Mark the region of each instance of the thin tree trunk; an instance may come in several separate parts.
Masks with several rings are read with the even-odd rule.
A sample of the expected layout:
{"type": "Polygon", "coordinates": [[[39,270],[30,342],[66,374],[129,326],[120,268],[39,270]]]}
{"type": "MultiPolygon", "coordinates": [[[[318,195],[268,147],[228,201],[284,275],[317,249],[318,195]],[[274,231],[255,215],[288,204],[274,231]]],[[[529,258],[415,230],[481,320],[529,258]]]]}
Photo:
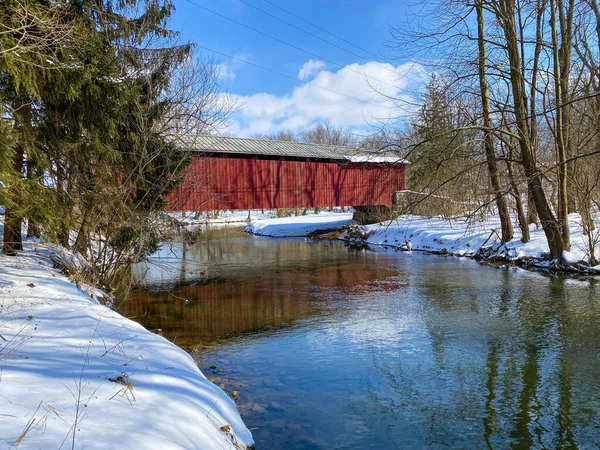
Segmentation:
{"type": "Polygon", "coordinates": [[[28,218],[27,226],[27,237],[32,237],[39,238],[41,233],[40,234],[40,229],[39,225],[36,221],[31,218],[28,218]]]}
{"type": "Polygon", "coordinates": [[[591,213],[592,203],[589,195],[586,195],[579,203],[581,219],[582,219],[582,230],[588,241],[589,260],[590,266],[595,266],[599,264],[599,262],[596,256],[595,249],[597,243],[594,237],[595,224],[591,213]]]}
{"type": "Polygon", "coordinates": [[[530,190],[528,185],[527,190],[527,218],[528,224],[535,224],[537,228],[539,225],[538,221],[538,217],[534,201],[533,200],[533,195],[530,190]]]}
{"type": "MultiPolygon", "coordinates": [[[[536,97],[537,91],[537,81],[539,69],[539,63],[543,42],[543,14],[545,10],[547,1],[545,0],[537,0],[537,6],[536,29],[536,42],[534,51],[529,101],[530,113],[529,117],[530,123],[530,128],[529,132],[530,140],[534,155],[537,154],[538,130],[536,97]]],[[[538,218],[533,196],[528,188],[527,197],[527,218],[528,224],[538,224],[538,218]]],[[[521,58],[526,58],[522,49],[521,58]]]]}
{"type": "MultiPolygon", "coordinates": [[[[564,7],[564,0],[557,0],[557,4],[559,12],[560,36],[559,60],[560,70],[561,98],[560,107],[562,111],[562,130],[566,159],[571,158],[574,154],[572,146],[570,117],[571,111],[570,79],[572,64],[573,34],[574,4],[574,0],[567,0],[567,8],[564,7]]],[[[566,163],[566,172],[570,177],[566,179],[567,189],[567,213],[576,212],[576,196],[571,188],[576,174],[574,168],[575,162],[566,163]]],[[[570,246],[570,236],[568,236],[569,240],[569,248],[570,246]]]]}
{"type": "Polygon", "coordinates": [[[495,155],[493,138],[491,128],[492,128],[491,111],[488,93],[488,87],[486,73],[485,21],[483,8],[481,0],[475,0],[475,6],[477,14],[478,30],[478,70],[482,108],[484,131],[484,145],[489,176],[501,224],[502,235],[501,239],[503,243],[510,241],[513,237],[514,232],[510,218],[510,214],[504,196],[496,159],[495,155]]]}
{"type": "MultiPolygon", "coordinates": [[[[563,93],[563,83],[561,79],[561,73],[558,38],[556,11],[556,4],[554,0],[550,0],[550,4],[552,36],[553,65],[556,108],[556,119],[555,132],[557,148],[558,172],[558,200],[557,217],[565,249],[570,251],[570,233],[568,221],[567,177],[567,165],[565,162],[567,158],[566,149],[567,144],[566,142],[567,134],[565,134],[566,128],[563,118],[563,106],[564,102],[563,93]]],[[[558,0],[559,7],[562,11],[562,0],[558,0]]]]}
{"type": "Polygon", "coordinates": [[[84,212],[82,220],[74,245],[74,250],[79,253],[87,257],[87,251],[89,247],[89,229],[88,225],[89,209],[87,206],[84,212]]]}
{"type": "Polygon", "coordinates": [[[58,241],[64,248],[69,248],[70,228],[70,208],[69,193],[64,191],[65,183],[64,170],[60,162],[57,162],[57,195],[61,205],[60,212],[62,216],[57,234],[58,241]]]}
{"type": "Polygon", "coordinates": [[[22,146],[18,144],[15,149],[15,153],[13,157],[13,169],[17,178],[15,184],[9,188],[13,191],[10,194],[13,199],[13,204],[6,208],[4,225],[3,242],[2,252],[9,256],[16,256],[18,251],[23,250],[21,231],[23,219],[20,214],[21,202],[19,191],[22,188],[21,183],[24,154],[22,146]]]}
{"type": "Polygon", "coordinates": [[[508,158],[507,163],[507,169],[512,191],[515,199],[518,221],[522,236],[520,240],[524,243],[528,242],[530,239],[529,225],[527,217],[525,213],[523,203],[521,197],[521,193],[516,182],[513,169],[512,158],[512,149],[510,149],[508,158]]]}
{"type": "MultiPolygon", "coordinates": [[[[28,180],[36,182],[39,178],[37,172],[37,168],[33,157],[30,151],[27,156],[27,160],[26,164],[27,168],[27,176],[28,180]]],[[[39,225],[36,220],[31,217],[27,217],[27,237],[40,237],[40,229],[39,225]]]]}

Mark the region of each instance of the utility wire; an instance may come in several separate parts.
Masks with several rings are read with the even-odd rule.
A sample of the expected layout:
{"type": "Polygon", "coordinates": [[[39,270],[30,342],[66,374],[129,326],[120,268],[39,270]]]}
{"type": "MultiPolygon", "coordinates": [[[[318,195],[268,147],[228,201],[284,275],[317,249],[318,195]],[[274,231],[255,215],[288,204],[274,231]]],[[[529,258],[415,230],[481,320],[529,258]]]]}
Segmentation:
{"type": "Polygon", "coordinates": [[[385,106],[382,104],[378,104],[345,94],[339,92],[313,83],[309,81],[304,80],[283,73],[251,62],[201,45],[196,44],[196,47],[206,50],[211,52],[254,67],[276,74],[280,76],[312,86],[316,88],[324,90],[362,103],[382,108],[392,109],[391,107],[385,106]]]}
{"type": "Polygon", "coordinates": [[[397,75],[396,71],[393,70],[381,64],[376,61],[371,61],[367,58],[336,44],[313,33],[292,23],[273,14],[250,3],[245,0],[237,0],[240,2],[254,9],[279,21],[287,25],[305,33],[319,40],[339,49],[348,53],[367,62],[371,62],[381,68],[397,75]]]}
{"type": "Polygon", "coordinates": [[[393,65],[396,65],[389,60],[357,45],[339,36],[316,24],[284,8],[269,0],[262,0],[265,2],[304,22],[327,34],[336,38],[376,58],[381,59],[393,65]]]}
{"type": "Polygon", "coordinates": [[[186,2],[217,16],[262,35],[288,46],[289,46],[319,59],[326,61],[332,64],[365,77],[388,85],[398,90],[398,86],[380,79],[370,76],[334,61],[326,58],[281,39],[250,26],[238,21],[218,12],[190,0],[185,0],[186,2]]]}

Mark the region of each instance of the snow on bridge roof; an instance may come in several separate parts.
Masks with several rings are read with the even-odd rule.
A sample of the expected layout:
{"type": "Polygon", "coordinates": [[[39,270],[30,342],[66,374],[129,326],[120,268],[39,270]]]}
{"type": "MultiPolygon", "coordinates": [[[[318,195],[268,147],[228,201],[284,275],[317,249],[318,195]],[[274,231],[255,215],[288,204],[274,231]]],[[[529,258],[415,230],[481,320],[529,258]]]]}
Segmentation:
{"type": "Polygon", "coordinates": [[[174,138],[177,144],[185,150],[194,152],[219,153],[268,156],[326,159],[366,163],[406,163],[400,157],[378,156],[376,152],[365,152],[360,149],[346,146],[305,143],[286,141],[265,140],[214,136],[188,135],[181,135],[174,138]]]}

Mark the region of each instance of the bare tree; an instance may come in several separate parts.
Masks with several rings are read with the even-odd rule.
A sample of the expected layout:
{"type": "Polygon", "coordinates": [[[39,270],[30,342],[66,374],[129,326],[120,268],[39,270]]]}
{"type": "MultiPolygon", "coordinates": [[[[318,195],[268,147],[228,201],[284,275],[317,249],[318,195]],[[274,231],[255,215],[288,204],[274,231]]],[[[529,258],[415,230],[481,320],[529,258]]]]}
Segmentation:
{"type": "Polygon", "coordinates": [[[526,102],[525,75],[522,71],[520,48],[515,19],[515,0],[493,0],[491,5],[504,34],[507,55],[510,66],[509,75],[512,91],[512,97],[522,164],[527,178],[528,189],[531,194],[549,245],[551,256],[561,264],[563,263],[563,252],[565,248],[559,225],[548,203],[542,184],[542,177],[536,161],[536,154],[530,140],[528,108],[526,102]]]}
{"type": "Polygon", "coordinates": [[[558,168],[558,220],[565,249],[570,251],[570,233],[568,221],[567,168],[566,160],[570,141],[569,136],[568,109],[568,101],[569,79],[571,64],[572,30],[574,4],[573,0],[568,0],[568,7],[566,12],[563,0],[550,0],[549,4],[550,10],[550,15],[554,86],[556,103],[555,124],[554,132],[556,141],[558,168]],[[559,47],[558,37],[557,8],[559,9],[561,42],[559,47]]]}
{"type": "Polygon", "coordinates": [[[357,141],[355,136],[344,128],[340,126],[335,126],[330,119],[325,119],[314,127],[306,129],[302,129],[298,132],[299,140],[306,143],[323,144],[331,145],[350,146],[354,145],[357,141]]]}
{"type": "Polygon", "coordinates": [[[0,58],[5,61],[16,60],[26,65],[48,68],[59,68],[71,65],[54,56],[63,51],[65,47],[76,45],[77,23],[70,17],[68,9],[63,2],[33,2],[22,0],[13,0],[0,9],[0,58]]]}

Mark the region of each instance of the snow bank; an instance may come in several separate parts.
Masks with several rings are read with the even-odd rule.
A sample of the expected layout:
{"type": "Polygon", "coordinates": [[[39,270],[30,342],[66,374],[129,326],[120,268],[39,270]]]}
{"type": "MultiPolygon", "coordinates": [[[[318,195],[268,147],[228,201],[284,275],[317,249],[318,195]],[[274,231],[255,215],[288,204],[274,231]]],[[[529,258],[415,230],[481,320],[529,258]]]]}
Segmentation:
{"type": "Polygon", "coordinates": [[[0,256],[0,446],[7,448],[75,448],[98,449],[114,448],[133,449],[226,449],[243,448],[253,443],[251,434],[243,423],[232,400],[218,387],[206,379],[188,354],[170,342],[100,304],[51,267],[45,258],[35,254],[32,242],[26,242],[26,250],[17,257],[0,256]]]}
{"type": "Polygon", "coordinates": [[[263,236],[280,237],[300,237],[305,236],[317,230],[332,229],[338,229],[353,223],[352,216],[352,212],[345,213],[337,212],[322,212],[317,215],[311,215],[290,217],[275,219],[253,220],[246,226],[246,231],[250,233],[263,236]]]}
{"type": "MultiPolygon", "coordinates": [[[[196,211],[191,211],[169,212],[169,216],[180,223],[189,231],[194,231],[200,227],[209,225],[210,226],[245,225],[248,221],[248,210],[237,210],[233,211],[219,211],[218,217],[214,218],[214,211],[209,211],[203,212],[196,218],[196,211]]],[[[276,212],[272,210],[250,210],[250,216],[251,220],[256,219],[264,219],[276,217],[276,212]]]]}
{"type": "MultiPolygon", "coordinates": [[[[465,220],[447,220],[439,218],[427,218],[416,216],[402,216],[396,220],[362,227],[369,237],[364,241],[368,244],[397,246],[402,247],[408,241],[413,250],[419,250],[454,254],[461,256],[473,256],[483,245],[490,246],[499,240],[497,235],[492,233],[493,229],[501,232],[499,217],[492,217],[483,222],[469,223],[465,220]]],[[[541,227],[530,226],[531,240],[525,244],[520,241],[521,235],[515,220],[514,226],[515,238],[506,244],[506,249],[510,258],[518,259],[523,258],[538,258],[549,251],[545,235],[541,227]]],[[[572,245],[570,252],[565,252],[565,260],[569,262],[577,262],[589,259],[586,241],[586,236],[583,235],[580,218],[577,214],[571,214],[569,218],[572,245]]],[[[600,246],[596,253],[600,252],[600,246]]]]}
{"type": "MultiPolygon", "coordinates": [[[[189,231],[194,231],[200,227],[206,226],[215,227],[233,225],[245,225],[250,222],[274,219],[277,219],[277,210],[272,209],[258,210],[254,209],[249,211],[248,210],[218,211],[218,217],[215,218],[214,211],[204,211],[196,218],[196,211],[190,211],[170,212],[168,213],[173,219],[178,221],[189,231]]],[[[308,210],[301,218],[312,217],[330,217],[334,215],[347,214],[347,213],[341,213],[341,207],[335,207],[332,212],[326,211],[322,211],[317,214],[312,210],[308,210]]],[[[348,213],[354,211],[350,208],[346,208],[348,213]]]]}

